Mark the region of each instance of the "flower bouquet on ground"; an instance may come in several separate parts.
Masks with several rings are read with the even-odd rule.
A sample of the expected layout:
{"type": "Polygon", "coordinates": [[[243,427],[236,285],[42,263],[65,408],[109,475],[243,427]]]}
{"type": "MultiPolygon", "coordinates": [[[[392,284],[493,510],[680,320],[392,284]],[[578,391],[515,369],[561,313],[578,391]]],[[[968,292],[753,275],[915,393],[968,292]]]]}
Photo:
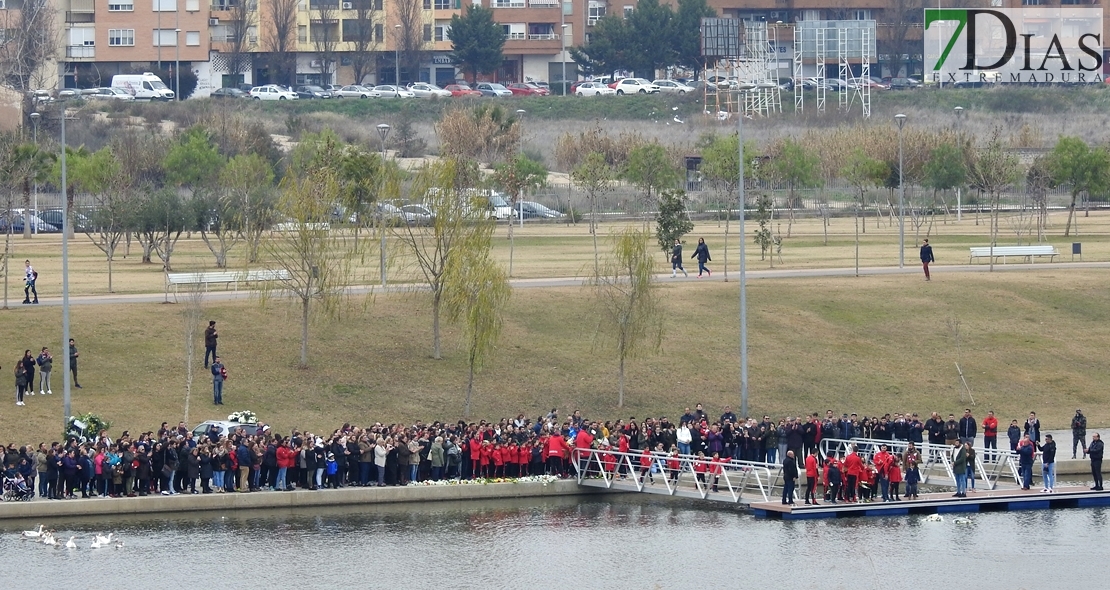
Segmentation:
{"type": "Polygon", "coordinates": [[[559,481],[558,477],[547,475],[541,475],[537,476],[527,476],[516,478],[507,477],[489,478],[467,479],[460,480],[454,479],[446,479],[437,481],[429,480],[418,482],[410,482],[408,486],[437,486],[460,485],[485,485],[495,483],[540,483],[546,486],[549,483],[559,481]]]}
{"type": "Polygon", "coordinates": [[[230,414],[227,419],[228,421],[243,424],[257,424],[258,420],[256,414],[248,410],[242,410],[230,414]]]}

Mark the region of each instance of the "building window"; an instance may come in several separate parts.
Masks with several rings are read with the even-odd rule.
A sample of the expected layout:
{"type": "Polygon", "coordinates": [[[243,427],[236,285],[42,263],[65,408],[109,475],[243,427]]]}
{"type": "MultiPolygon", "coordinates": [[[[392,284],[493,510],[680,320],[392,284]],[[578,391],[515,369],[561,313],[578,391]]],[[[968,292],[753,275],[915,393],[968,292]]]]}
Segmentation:
{"type": "Polygon", "coordinates": [[[383,9],[383,0],[374,0],[374,10],[378,11],[382,11],[383,9]]]}
{"type": "Polygon", "coordinates": [[[451,10],[451,0],[435,0],[434,5],[435,10],[451,10]]]}
{"type": "Polygon", "coordinates": [[[134,7],[133,0],[110,0],[108,7],[108,11],[133,11],[134,7]]]}
{"type": "Polygon", "coordinates": [[[432,42],[432,36],[433,26],[430,24],[423,24],[423,38],[424,42],[432,42]]]}
{"type": "Polygon", "coordinates": [[[134,29],[109,29],[108,36],[109,42],[109,46],[134,46],[134,29]]]}
{"type": "Polygon", "coordinates": [[[1042,0],[1022,0],[1022,5],[1025,6],[1038,6],[1042,4],[1042,0]]]}
{"type": "Polygon", "coordinates": [[[153,0],[153,12],[176,12],[177,8],[177,0],[153,0]]]}
{"type": "Polygon", "coordinates": [[[449,40],[450,21],[437,21],[435,26],[434,35],[434,41],[445,41],[449,40]]]}
{"type": "Polygon", "coordinates": [[[872,20],[872,13],[870,9],[861,9],[859,10],[855,10],[855,20],[859,20],[861,21],[868,20],[872,20]]]}
{"type": "Polygon", "coordinates": [[[158,47],[170,46],[172,47],[177,45],[177,37],[175,29],[155,29],[153,32],[153,46],[158,47]]]}
{"type": "Polygon", "coordinates": [[[200,31],[187,31],[186,34],[186,46],[200,46],[200,31]]]}
{"type": "Polygon", "coordinates": [[[431,10],[432,6],[432,0],[423,0],[423,9],[426,10],[431,10]]]}
{"type": "Polygon", "coordinates": [[[185,7],[186,12],[198,12],[200,9],[200,4],[199,0],[185,0],[186,8],[185,7]]]}
{"type": "Polygon", "coordinates": [[[591,0],[588,5],[588,18],[592,26],[598,20],[606,15],[606,3],[591,0]]]}
{"type": "Polygon", "coordinates": [[[634,7],[630,5],[626,5],[624,6],[623,7],[623,12],[624,18],[626,18],[633,12],[634,8],[634,7]]]}
{"type": "Polygon", "coordinates": [[[375,42],[379,43],[383,42],[384,36],[383,25],[379,23],[380,24],[375,24],[374,29],[374,38],[375,42]]]}
{"type": "Polygon", "coordinates": [[[305,25],[298,25],[298,43],[304,44],[308,42],[308,27],[305,25]]]}

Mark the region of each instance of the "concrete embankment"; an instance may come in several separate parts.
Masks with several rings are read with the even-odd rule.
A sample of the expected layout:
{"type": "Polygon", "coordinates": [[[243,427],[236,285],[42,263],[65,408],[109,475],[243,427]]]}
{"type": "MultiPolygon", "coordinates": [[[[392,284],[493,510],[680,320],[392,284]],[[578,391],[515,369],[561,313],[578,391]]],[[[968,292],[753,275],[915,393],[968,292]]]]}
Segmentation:
{"type": "Polygon", "coordinates": [[[262,509],[282,509],[327,506],[438,502],[531,498],[594,494],[604,491],[580,486],[573,479],[546,483],[498,483],[467,485],[415,486],[376,488],[344,488],[336,490],[207,494],[179,494],[172,496],[159,495],[130,498],[100,498],[69,500],[44,500],[36,498],[30,502],[0,502],[0,519],[43,519],[63,517],[98,516],[121,514],[146,514],[204,511],[228,511],[262,509]]]}

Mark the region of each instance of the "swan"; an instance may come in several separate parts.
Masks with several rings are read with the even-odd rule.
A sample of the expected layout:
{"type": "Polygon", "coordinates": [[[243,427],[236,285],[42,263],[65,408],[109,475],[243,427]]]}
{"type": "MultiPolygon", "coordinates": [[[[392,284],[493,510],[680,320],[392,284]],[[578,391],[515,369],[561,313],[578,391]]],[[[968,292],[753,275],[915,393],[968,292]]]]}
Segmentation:
{"type": "Polygon", "coordinates": [[[943,516],[939,514],[932,514],[925,517],[924,522],[943,522],[943,516]]]}
{"type": "Polygon", "coordinates": [[[971,524],[972,520],[969,518],[963,517],[954,519],[954,524],[971,524]]]}
{"type": "Polygon", "coordinates": [[[42,537],[44,530],[44,525],[39,524],[37,530],[22,531],[21,537],[25,539],[37,539],[42,537]]]}
{"type": "Polygon", "coordinates": [[[106,537],[99,534],[95,534],[95,539],[100,545],[105,546],[111,543],[114,533],[109,533],[106,537]]]}
{"type": "Polygon", "coordinates": [[[65,545],[67,549],[76,549],[77,547],[76,543],[74,541],[75,537],[71,536],[65,545]]]}
{"type": "Polygon", "coordinates": [[[44,537],[42,542],[46,545],[55,546],[59,545],[57,541],[51,533],[47,532],[44,537]]]}
{"type": "Polygon", "coordinates": [[[117,549],[120,549],[124,547],[124,543],[122,541],[118,541],[115,545],[116,550],[117,549]]]}
{"type": "Polygon", "coordinates": [[[93,549],[98,549],[102,547],[103,545],[96,539],[94,539],[90,547],[93,549]]]}

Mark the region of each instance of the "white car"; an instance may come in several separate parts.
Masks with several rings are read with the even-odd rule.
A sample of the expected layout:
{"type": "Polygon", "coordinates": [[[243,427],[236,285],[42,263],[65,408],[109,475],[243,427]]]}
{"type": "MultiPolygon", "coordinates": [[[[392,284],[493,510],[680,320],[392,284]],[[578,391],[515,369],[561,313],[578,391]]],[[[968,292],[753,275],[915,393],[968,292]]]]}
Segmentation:
{"type": "Polygon", "coordinates": [[[296,100],[298,95],[294,92],[276,85],[268,85],[251,88],[250,95],[254,100],[296,100]]]}
{"type": "Polygon", "coordinates": [[[485,97],[491,97],[500,98],[513,96],[512,91],[501,84],[497,83],[480,83],[474,88],[477,90],[485,97]]]}
{"type": "Polygon", "coordinates": [[[370,95],[373,98],[412,98],[416,97],[414,93],[402,87],[393,85],[380,85],[373,88],[370,95]]]}
{"type": "Polygon", "coordinates": [[[661,93],[684,95],[695,91],[695,89],[680,82],[673,80],[656,80],[651,83],[659,87],[661,93]]]}
{"type": "Polygon", "coordinates": [[[575,95],[580,97],[595,96],[604,96],[615,95],[616,91],[601,82],[582,82],[575,88],[575,95]]]}
{"type": "Polygon", "coordinates": [[[338,91],[333,91],[333,95],[337,98],[361,98],[365,99],[370,97],[372,90],[369,88],[359,85],[348,85],[341,87],[338,91]]]}
{"type": "Polygon", "coordinates": [[[639,94],[660,93],[660,87],[645,79],[641,78],[624,78],[617,83],[615,90],[618,95],[629,94],[639,94]]]}
{"type": "Polygon", "coordinates": [[[135,97],[121,88],[107,87],[95,88],[94,90],[85,96],[86,99],[95,100],[116,100],[133,101],[135,97]]]}
{"type": "Polygon", "coordinates": [[[415,83],[409,86],[409,90],[414,94],[416,98],[452,98],[452,93],[433,84],[425,83],[415,83]]]}

